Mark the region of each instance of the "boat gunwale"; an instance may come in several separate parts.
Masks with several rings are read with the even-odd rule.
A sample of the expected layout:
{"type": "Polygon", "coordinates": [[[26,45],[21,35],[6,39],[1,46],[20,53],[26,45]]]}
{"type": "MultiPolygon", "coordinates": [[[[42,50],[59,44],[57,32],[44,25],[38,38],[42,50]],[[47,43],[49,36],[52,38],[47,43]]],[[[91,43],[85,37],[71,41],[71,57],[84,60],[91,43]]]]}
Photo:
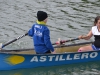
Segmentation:
{"type": "Polygon", "coordinates": [[[1,52],[1,54],[5,54],[16,55],[36,55],[40,56],[41,55],[41,56],[46,55],[58,55],[65,54],[69,54],[82,53],[93,52],[99,52],[100,50],[96,50],[96,51],[94,49],[93,51],[89,51],[79,52],[69,52],[61,53],[51,54],[22,54],[10,53],[12,52],[9,53],[5,52],[1,52]]]}

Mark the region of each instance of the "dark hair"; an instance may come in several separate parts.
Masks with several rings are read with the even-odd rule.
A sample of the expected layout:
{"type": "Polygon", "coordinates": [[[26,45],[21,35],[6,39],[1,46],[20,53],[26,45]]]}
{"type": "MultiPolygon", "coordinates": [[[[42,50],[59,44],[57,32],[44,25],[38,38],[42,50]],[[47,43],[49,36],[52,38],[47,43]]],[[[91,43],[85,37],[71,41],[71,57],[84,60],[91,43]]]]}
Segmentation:
{"type": "Polygon", "coordinates": [[[96,26],[96,24],[98,21],[99,19],[100,21],[100,16],[97,16],[94,21],[94,26],[96,26]]]}
{"type": "Polygon", "coordinates": [[[37,13],[37,17],[38,21],[42,21],[46,19],[48,16],[46,12],[42,11],[38,11],[37,13]]]}

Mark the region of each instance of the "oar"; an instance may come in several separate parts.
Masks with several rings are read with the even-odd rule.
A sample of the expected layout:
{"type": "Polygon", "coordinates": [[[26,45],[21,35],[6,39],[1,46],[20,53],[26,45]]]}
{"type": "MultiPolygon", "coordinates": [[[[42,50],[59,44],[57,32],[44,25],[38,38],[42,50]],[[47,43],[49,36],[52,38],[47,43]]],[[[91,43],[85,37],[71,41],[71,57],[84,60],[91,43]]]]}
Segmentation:
{"type": "Polygon", "coordinates": [[[1,48],[3,48],[8,45],[14,42],[27,35],[28,35],[28,33],[24,33],[26,34],[19,36],[19,37],[12,40],[1,46],[1,48]]]}
{"type": "Polygon", "coordinates": [[[53,48],[57,48],[66,47],[77,46],[89,44],[92,44],[94,42],[84,42],[82,43],[72,44],[66,45],[56,46],[53,48]]]}
{"type": "MultiPolygon", "coordinates": [[[[62,40],[61,39],[60,44],[64,44],[63,43],[72,41],[79,40],[79,38],[76,38],[72,39],[66,40],[62,40]]],[[[54,45],[58,44],[58,42],[57,42],[55,43],[51,44],[54,45]]]]}

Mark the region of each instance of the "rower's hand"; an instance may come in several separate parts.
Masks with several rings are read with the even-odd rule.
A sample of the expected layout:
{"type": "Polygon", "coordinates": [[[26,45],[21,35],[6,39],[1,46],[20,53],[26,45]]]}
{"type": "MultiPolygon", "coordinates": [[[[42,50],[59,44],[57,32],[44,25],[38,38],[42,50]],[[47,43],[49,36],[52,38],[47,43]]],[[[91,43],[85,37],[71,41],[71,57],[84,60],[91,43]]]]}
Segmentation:
{"type": "Polygon", "coordinates": [[[81,35],[77,38],[82,39],[84,39],[84,37],[85,36],[81,35]]]}
{"type": "Polygon", "coordinates": [[[56,54],[56,51],[53,51],[52,54],[56,54]]]}
{"type": "Polygon", "coordinates": [[[59,38],[58,37],[58,42],[57,40],[56,45],[60,46],[61,45],[65,45],[65,41],[64,41],[59,38]]]}
{"type": "Polygon", "coordinates": [[[61,45],[60,41],[61,41],[59,37],[58,40],[56,43],[56,45],[59,45],[57,46],[61,45]]]}

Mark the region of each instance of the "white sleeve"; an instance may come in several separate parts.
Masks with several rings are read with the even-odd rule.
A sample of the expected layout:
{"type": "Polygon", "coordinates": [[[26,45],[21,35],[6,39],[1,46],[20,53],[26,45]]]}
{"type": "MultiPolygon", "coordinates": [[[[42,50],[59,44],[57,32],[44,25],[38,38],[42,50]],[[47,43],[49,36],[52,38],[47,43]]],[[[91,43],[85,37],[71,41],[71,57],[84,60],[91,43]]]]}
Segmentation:
{"type": "Polygon", "coordinates": [[[92,29],[92,34],[95,35],[100,35],[100,32],[98,32],[97,26],[93,26],[92,29]]]}

